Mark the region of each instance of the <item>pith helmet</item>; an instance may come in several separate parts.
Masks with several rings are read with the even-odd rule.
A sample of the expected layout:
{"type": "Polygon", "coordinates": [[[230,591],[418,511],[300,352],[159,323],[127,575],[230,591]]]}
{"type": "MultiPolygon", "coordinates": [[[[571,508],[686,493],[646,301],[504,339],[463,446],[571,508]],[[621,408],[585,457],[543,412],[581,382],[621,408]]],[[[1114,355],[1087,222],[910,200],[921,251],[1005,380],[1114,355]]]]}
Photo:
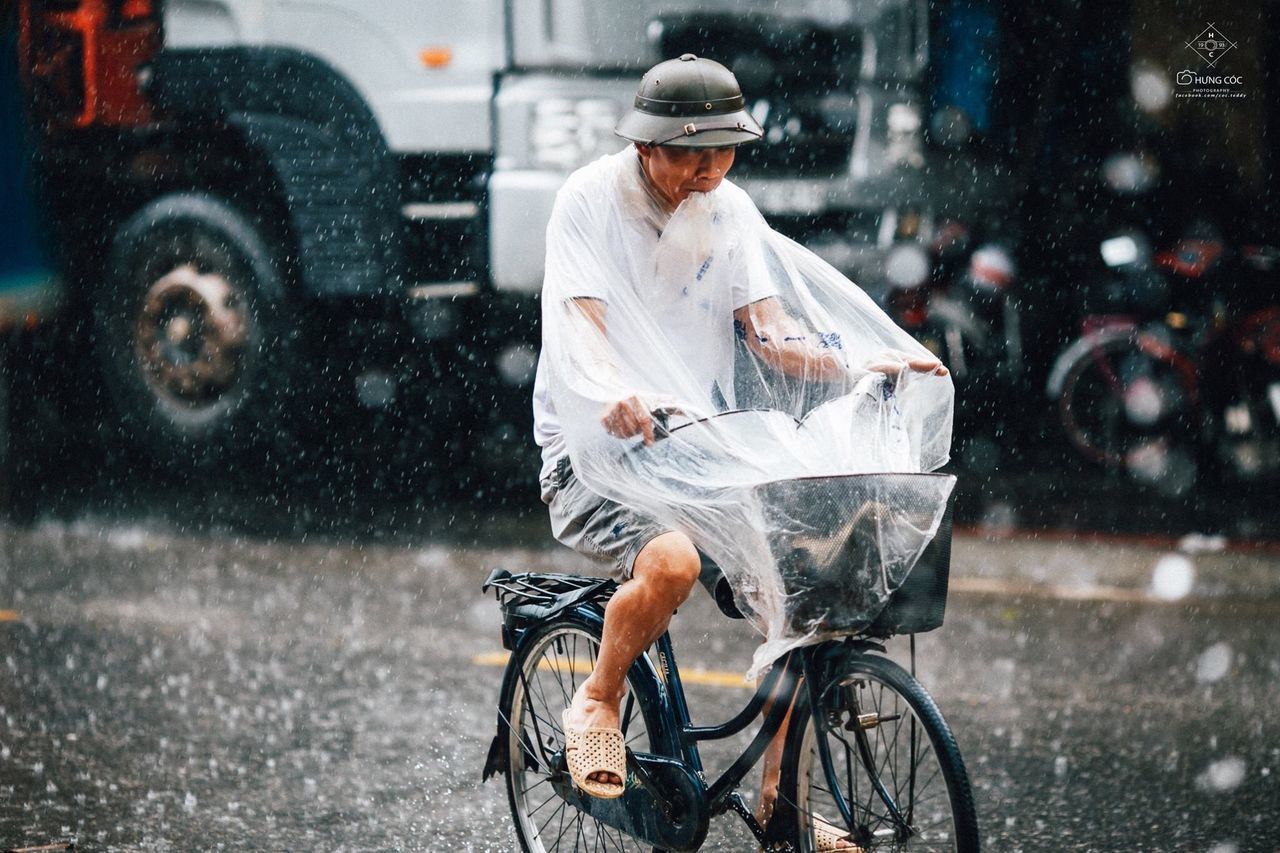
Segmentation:
{"type": "Polygon", "coordinates": [[[637,144],[700,148],[713,148],[733,146],[758,140],[764,134],[758,122],[746,111],[744,98],[737,80],[731,71],[720,63],[685,53],[679,58],[662,62],[650,69],[641,79],[632,110],[621,118],[615,130],[616,134],[637,144]]]}

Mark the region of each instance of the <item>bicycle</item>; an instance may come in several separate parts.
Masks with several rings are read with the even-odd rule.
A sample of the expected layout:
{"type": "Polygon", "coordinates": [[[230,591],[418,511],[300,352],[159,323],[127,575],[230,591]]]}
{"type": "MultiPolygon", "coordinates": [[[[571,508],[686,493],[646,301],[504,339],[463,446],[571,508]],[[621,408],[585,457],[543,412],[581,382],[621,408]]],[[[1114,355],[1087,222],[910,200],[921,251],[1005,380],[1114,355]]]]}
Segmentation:
{"type": "MultiPolygon", "coordinates": [[[[951,512],[949,506],[936,536],[875,620],[842,638],[797,649],[775,663],[740,713],[720,725],[698,726],[691,721],[670,634],[665,634],[630,667],[621,721],[627,748],[627,775],[623,797],[613,800],[593,799],[574,788],[565,763],[560,713],[594,664],[603,622],[603,607],[617,587],[610,579],[494,570],[481,589],[495,591],[503,612],[502,645],[511,652],[498,701],[498,729],[485,762],[484,779],[504,773],[517,836],[523,851],[618,850],[694,851],[705,841],[711,817],[731,811],[741,817],[765,851],[816,852],[815,820],[843,826],[862,850],[979,850],[978,830],[971,789],[956,741],[932,698],[911,673],[885,656],[884,639],[910,634],[911,670],[915,660],[914,634],[942,624],[949,568],[951,512]],[[762,828],[737,789],[782,725],[792,707],[774,816],[762,828]],[[706,782],[697,744],[734,736],[752,724],[768,704],[762,726],[743,753],[712,784],[706,782]]],[[[713,597],[727,616],[741,618],[722,575],[709,565],[713,597]]],[[[847,475],[889,478],[939,475],[847,475]]]]}

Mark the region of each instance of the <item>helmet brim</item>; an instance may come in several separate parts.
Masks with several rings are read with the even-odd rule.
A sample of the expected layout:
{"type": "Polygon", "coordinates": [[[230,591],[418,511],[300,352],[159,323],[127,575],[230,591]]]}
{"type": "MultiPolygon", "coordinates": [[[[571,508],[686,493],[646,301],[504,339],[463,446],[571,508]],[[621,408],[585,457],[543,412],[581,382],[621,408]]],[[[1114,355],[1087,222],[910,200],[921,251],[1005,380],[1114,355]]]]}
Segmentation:
{"type": "Polygon", "coordinates": [[[763,136],[763,130],[755,119],[745,109],[733,113],[695,118],[674,116],[657,116],[634,109],[622,117],[614,131],[618,136],[640,145],[657,145],[687,148],[713,148],[732,147],[757,141],[763,136]],[[699,129],[699,125],[713,124],[711,128],[699,129]]]}

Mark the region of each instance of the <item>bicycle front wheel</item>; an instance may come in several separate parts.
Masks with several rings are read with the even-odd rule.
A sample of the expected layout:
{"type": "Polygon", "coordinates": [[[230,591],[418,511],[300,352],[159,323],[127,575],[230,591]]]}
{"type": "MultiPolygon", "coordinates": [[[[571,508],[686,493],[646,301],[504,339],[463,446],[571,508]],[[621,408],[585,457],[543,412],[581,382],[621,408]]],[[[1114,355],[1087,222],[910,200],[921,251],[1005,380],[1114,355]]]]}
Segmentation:
{"type": "Polygon", "coordinates": [[[793,791],[798,826],[797,849],[805,853],[818,852],[817,830],[823,823],[845,828],[851,840],[865,851],[951,851],[965,853],[979,850],[977,823],[970,785],[955,739],[932,698],[912,675],[889,659],[864,654],[850,659],[833,679],[812,695],[818,696],[818,707],[797,708],[795,727],[788,739],[788,770],[783,779],[793,791]]]}
{"type": "MultiPolygon", "coordinates": [[[[561,716],[578,688],[594,668],[600,641],[594,626],[566,619],[544,626],[521,645],[518,659],[511,664],[520,668],[514,681],[509,701],[505,704],[509,721],[506,776],[509,800],[521,849],[529,853],[550,853],[554,851],[650,851],[648,847],[578,810],[561,797],[555,786],[567,784],[567,773],[556,758],[565,750],[561,716]]],[[[628,698],[623,701],[621,721],[627,745],[634,750],[651,751],[651,722],[646,720],[629,673],[628,698]]]]}

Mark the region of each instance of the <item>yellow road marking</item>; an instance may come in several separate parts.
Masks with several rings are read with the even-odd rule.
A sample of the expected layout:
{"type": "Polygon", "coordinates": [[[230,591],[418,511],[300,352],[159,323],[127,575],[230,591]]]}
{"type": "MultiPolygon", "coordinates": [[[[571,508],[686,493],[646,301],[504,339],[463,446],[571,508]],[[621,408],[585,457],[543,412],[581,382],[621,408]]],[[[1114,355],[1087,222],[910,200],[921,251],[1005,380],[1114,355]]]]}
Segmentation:
{"type": "Polygon", "coordinates": [[[0,610],[0,622],[11,622],[20,621],[21,617],[17,611],[13,610],[0,610]]]}
{"type": "Polygon", "coordinates": [[[723,671],[693,669],[689,670],[681,670],[680,675],[682,683],[741,689],[754,690],[756,686],[744,678],[742,674],[723,671]]]}
{"type": "Polygon", "coordinates": [[[1280,613],[1280,602],[1272,598],[1262,599],[1191,595],[1179,598],[1165,598],[1145,589],[1090,584],[1073,586],[994,578],[952,577],[949,585],[951,593],[984,597],[1041,599],[1097,603],[1127,603],[1152,606],[1217,608],[1236,613],[1280,613]]]}
{"type": "Polygon", "coordinates": [[[956,592],[982,594],[989,596],[1021,596],[1039,598],[1060,598],[1066,601],[1100,601],[1155,602],[1163,600],[1142,589],[1127,589],[1119,587],[1097,587],[1093,585],[1080,585],[1075,588],[1060,584],[1040,584],[1017,580],[1007,580],[1000,578],[951,578],[950,588],[956,592]]]}
{"type": "Polygon", "coordinates": [[[1188,603],[1186,599],[1172,600],[1161,598],[1145,590],[1110,586],[1094,585],[1069,586],[1049,583],[1039,583],[993,578],[967,577],[952,577],[948,589],[953,592],[983,595],[1015,596],[1076,601],[1182,604],[1188,603]]]}
{"type": "MultiPolygon", "coordinates": [[[[573,672],[579,674],[590,674],[592,667],[586,662],[566,662],[554,661],[544,658],[539,665],[539,669],[545,671],[560,671],[573,672]]],[[[479,654],[471,659],[474,665],[505,667],[509,658],[509,654],[505,652],[479,654]]]]}
{"type": "MultiPolygon", "coordinates": [[[[754,685],[744,679],[741,674],[723,671],[696,669],[681,669],[680,676],[683,684],[701,685],[730,688],[754,690],[754,685]]],[[[556,671],[563,670],[581,674],[590,674],[591,666],[585,662],[579,662],[559,664],[545,658],[539,665],[539,670],[556,671]]],[[[472,664],[480,666],[506,666],[509,656],[506,652],[478,654],[472,658],[472,664]]]]}

